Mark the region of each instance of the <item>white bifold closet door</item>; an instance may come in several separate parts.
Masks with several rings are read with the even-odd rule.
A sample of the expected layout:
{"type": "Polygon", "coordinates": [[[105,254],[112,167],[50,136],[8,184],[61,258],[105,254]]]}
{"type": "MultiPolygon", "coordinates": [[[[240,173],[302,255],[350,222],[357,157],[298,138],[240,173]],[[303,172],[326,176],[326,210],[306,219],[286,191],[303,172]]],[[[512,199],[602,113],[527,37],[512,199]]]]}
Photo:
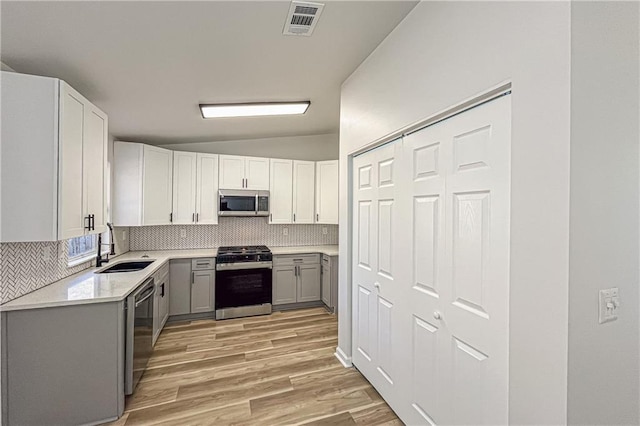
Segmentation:
{"type": "Polygon", "coordinates": [[[396,141],[354,159],[353,171],[355,185],[353,195],[354,204],[353,251],[354,262],[352,271],[353,283],[354,346],[353,360],[357,367],[390,403],[395,397],[400,365],[397,361],[405,356],[402,352],[402,333],[404,329],[399,311],[404,297],[401,290],[402,274],[402,257],[406,255],[406,249],[396,235],[401,226],[397,196],[403,191],[399,186],[400,174],[399,158],[401,143],[396,141]]]}
{"type": "Polygon", "coordinates": [[[353,261],[354,363],[378,390],[407,424],[508,424],[508,411],[510,168],[510,137],[511,133],[510,96],[502,96],[354,159],[354,219],[353,261]],[[382,175],[385,155],[393,150],[393,173],[382,175]],[[393,180],[392,190],[379,191],[386,176],[393,180]],[[387,231],[387,209],[392,218],[387,231]],[[387,247],[391,251],[386,262],[387,247]]]}

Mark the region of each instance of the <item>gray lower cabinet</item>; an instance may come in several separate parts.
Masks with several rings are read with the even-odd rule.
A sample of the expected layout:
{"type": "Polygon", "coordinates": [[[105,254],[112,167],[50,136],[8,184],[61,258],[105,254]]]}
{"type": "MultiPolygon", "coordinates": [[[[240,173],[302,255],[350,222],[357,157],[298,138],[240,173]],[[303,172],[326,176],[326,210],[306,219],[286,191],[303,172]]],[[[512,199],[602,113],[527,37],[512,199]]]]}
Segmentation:
{"type": "Polygon", "coordinates": [[[170,261],[170,277],[171,287],[169,301],[169,316],[184,315],[206,313],[215,311],[215,258],[198,258],[196,259],[178,259],[170,261]]]}
{"type": "Polygon", "coordinates": [[[337,312],[338,301],[338,256],[333,256],[323,255],[322,258],[321,272],[322,278],[322,301],[327,307],[335,313],[337,312]]]}
{"type": "Polygon", "coordinates": [[[320,262],[320,258],[318,254],[306,254],[304,255],[283,255],[274,257],[273,278],[273,294],[272,303],[274,306],[309,302],[316,302],[321,300],[320,262]]]}
{"type": "Polygon", "coordinates": [[[211,270],[207,270],[203,271],[193,271],[193,280],[191,288],[191,313],[201,313],[214,311],[215,309],[214,299],[215,295],[215,271],[211,270]]]}
{"type": "Polygon", "coordinates": [[[167,263],[160,268],[153,276],[156,290],[154,297],[153,337],[153,343],[154,345],[162,330],[168,318],[169,312],[170,277],[169,270],[170,270],[169,263],[167,263]]]}
{"type": "Polygon", "coordinates": [[[321,301],[320,264],[316,264],[314,265],[298,265],[297,296],[297,302],[302,302],[321,301]]]}
{"type": "Polygon", "coordinates": [[[124,334],[125,326],[124,301],[111,303],[100,303],[6,312],[2,313],[2,418],[0,423],[4,425],[73,425],[102,423],[118,418],[124,410],[124,334]]]}
{"type": "Polygon", "coordinates": [[[169,316],[191,314],[191,259],[176,259],[170,261],[170,278],[171,288],[169,298],[169,316]]]}
{"type": "Polygon", "coordinates": [[[273,294],[272,305],[278,305],[296,303],[297,299],[297,286],[296,267],[292,265],[288,266],[278,266],[274,267],[272,284],[273,294]]]}
{"type": "Polygon", "coordinates": [[[169,316],[170,304],[170,285],[169,274],[166,274],[159,287],[160,295],[159,311],[160,325],[160,330],[165,325],[167,320],[169,316]]]}

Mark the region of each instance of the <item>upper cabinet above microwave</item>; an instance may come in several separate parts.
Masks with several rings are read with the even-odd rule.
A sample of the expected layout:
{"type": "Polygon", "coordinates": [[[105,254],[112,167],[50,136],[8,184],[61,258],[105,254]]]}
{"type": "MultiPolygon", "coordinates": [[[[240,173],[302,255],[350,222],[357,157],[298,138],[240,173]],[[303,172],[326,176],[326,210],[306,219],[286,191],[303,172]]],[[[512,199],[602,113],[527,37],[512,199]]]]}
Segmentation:
{"type": "Polygon", "coordinates": [[[62,80],[2,71],[0,85],[2,133],[1,159],[2,177],[1,195],[2,201],[0,242],[55,241],[106,231],[107,211],[106,174],[107,166],[108,118],[103,112],[62,80]]]}
{"type": "Polygon", "coordinates": [[[220,155],[219,160],[220,171],[219,173],[220,179],[219,183],[220,189],[241,189],[264,190],[269,190],[269,159],[267,158],[220,155]]]}
{"type": "Polygon", "coordinates": [[[173,151],[173,224],[218,224],[218,154],[209,154],[173,151]]]}

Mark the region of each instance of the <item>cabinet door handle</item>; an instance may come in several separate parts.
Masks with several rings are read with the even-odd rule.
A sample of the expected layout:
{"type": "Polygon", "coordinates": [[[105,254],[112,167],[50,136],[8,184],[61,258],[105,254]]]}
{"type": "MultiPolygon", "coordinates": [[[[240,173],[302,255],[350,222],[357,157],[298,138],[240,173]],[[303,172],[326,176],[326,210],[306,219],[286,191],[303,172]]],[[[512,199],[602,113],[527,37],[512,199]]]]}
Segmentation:
{"type": "Polygon", "coordinates": [[[96,215],[92,214],[90,216],[90,225],[91,229],[89,230],[95,230],[95,216],[96,215]]]}
{"type": "Polygon", "coordinates": [[[164,297],[165,295],[165,284],[164,282],[161,286],[161,297],[164,297]]]}
{"type": "Polygon", "coordinates": [[[316,222],[320,221],[319,220],[319,215],[317,212],[316,217],[316,222]]]}
{"type": "Polygon", "coordinates": [[[84,219],[85,219],[85,224],[84,229],[89,230],[90,232],[91,228],[91,215],[87,215],[84,219]]]}
{"type": "Polygon", "coordinates": [[[273,221],[272,216],[272,214],[270,214],[270,221],[272,222],[273,221]]]}
{"type": "Polygon", "coordinates": [[[199,213],[196,213],[196,223],[199,222],[199,213]]]}
{"type": "Polygon", "coordinates": [[[293,216],[293,220],[295,223],[296,219],[296,215],[294,212],[293,216]]]}
{"type": "Polygon", "coordinates": [[[195,222],[195,213],[192,213],[192,222],[195,222]]]}
{"type": "Polygon", "coordinates": [[[171,224],[173,221],[173,213],[171,213],[169,215],[170,217],[169,220],[171,224]]]}
{"type": "Polygon", "coordinates": [[[194,285],[195,283],[195,272],[192,272],[191,275],[191,284],[194,285]]]}
{"type": "Polygon", "coordinates": [[[246,178],[245,181],[245,188],[248,188],[248,178],[246,178]]]}

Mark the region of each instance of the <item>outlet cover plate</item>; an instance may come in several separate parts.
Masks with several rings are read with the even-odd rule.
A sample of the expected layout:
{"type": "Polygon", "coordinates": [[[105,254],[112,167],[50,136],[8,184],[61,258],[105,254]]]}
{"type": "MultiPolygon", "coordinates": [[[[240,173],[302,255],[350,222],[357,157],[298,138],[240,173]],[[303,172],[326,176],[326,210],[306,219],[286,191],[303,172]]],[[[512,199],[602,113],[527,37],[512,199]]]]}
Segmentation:
{"type": "Polygon", "coordinates": [[[608,322],[615,321],[618,317],[618,312],[620,304],[619,295],[619,290],[616,286],[615,288],[604,289],[599,291],[599,323],[602,324],[608,322]]]}

